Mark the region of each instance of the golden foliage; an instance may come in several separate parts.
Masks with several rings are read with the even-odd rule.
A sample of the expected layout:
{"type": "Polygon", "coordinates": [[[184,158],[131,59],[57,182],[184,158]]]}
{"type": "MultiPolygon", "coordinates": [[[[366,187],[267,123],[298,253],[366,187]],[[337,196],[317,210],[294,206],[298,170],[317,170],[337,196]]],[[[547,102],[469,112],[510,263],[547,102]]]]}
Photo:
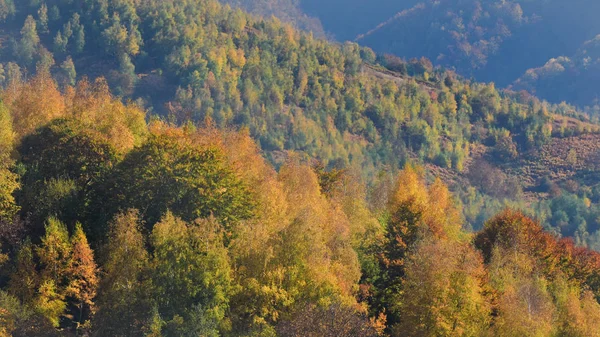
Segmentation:
{"type": "Polygon", "coordinates": [[[61,94],[56,83],[48,72],[41,72],[27,82],[18,82],[8,88],[2,95],[3,100],[11,112],[15,132],[19,139],[41,126],[56,118],[65,116],[67,113],[65,99],[61,94]]]}
{"type": "Polygon", "coordinates": [[[18,82],[8,88],[2,93],[2,97],[10,112],[17,140],[54,119],[61,117],[74,117],[85,126],[100,133],[120,152],[126,152],[136,145],[140,145],[145,138],[147,131],[144,111],[133,104],[124,104],[110,93],[107,83],[104,79],[97,79],[93,84],[85,80],[80,81],[75,88],[67,87],[63,96],[56,83],[48,73],[41,72],[27,82],[18,82]]]}

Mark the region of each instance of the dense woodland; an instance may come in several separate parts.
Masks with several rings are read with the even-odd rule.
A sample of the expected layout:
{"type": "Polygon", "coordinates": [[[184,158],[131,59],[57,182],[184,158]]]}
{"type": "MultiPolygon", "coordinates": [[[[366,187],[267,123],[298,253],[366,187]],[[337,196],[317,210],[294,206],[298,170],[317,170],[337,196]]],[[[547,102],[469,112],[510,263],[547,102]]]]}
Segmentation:
{"type": "Polygon", "coordinates": [[[391,55],[380,55],[355,43],[333,44],[273,19],[260,19],[210,0],[73,0],[23,1],[0,0],[2,23],[0,121],[0,336],[44,336],[82,334],[104,336],[599,336],[600,303],[600,241],[600,189],[593,168],[579,169],[583,154],[568,150],[557,165],[549,150],[578,137],[596,137],[600,127],[588,115],[567,104],[552,105],[523,92],[498,90],[493,84],[478,83],[432,65],[426,58],[407,61],[391,55]],[[524,179],[517,172],[535,170],[522,163],[538,152],[553,169],[586,174],[551,174],[524,179]]]}
{"type": "Polygon", "coordinates": [[[368,190],[351,171],[326,170],[323,164],[291,154],[277,172],[263,157],[248,131],[220,131],[213,125],[177,127],[157,119],[146,122],[143,110],[112,97],[105,81],[83,81],[61,93],[48,73],[41,73],[27,82],[14,82],[3,92],[1,140],[1,215],[0,334],[8,336],[44,336],[82,334],[98,336],[498,336],[597,336],[600,317],[600,255],[543,231],[541,226],[520,212],[507,210],[488,220],[482,230],[472,234],[463,230],[461,213],[452,194],[439,179],[427,184],[422,168],[408,164],[391,181],[383,181],[368,190]]]}
{"type": "MultiPolygon", "coordinates": [[[[126,100],[132,100],[174,123],[209,121],[218,127],[246,127],[271,162],[278,166],[284,161],[286,151],[297,151],[319,160],[328,168],[351,168],[372,182],[384,167],[391,171],[402,167],[408,159],[431,163],[459,172],[463,170],[473,144],[484,144],[494,149],[494,158],[503,161],[512,159],[547,142],[551,137],[585,133],[597,130],[597,125],[581,123],[571,128],[555,122],[555,114],[573,116],[585,120],[585,116],[568,106],[553,107],[527,95],[501,92],[494,85],[465,81],[455,74],[435,67],[426,59],[406,62],[392,56],[378,56],[370,50],[351,43],[336,45],[299,32],[275,20],[258,19],[211,1],[87,1],[74,6],[72,1],[4,3],[6,42],[2,50],[4,85],[29,77],[39,70],[51,72],[61,87],[73,85],[79,77],[105,77],[112,92],[126,100]]],[[[488,188],[477,188],[460,195],[465,203],[483,205],[467,216],[469,226],[480,229],[486,218],[502,209],[506,203],[519,203],[517,189],[505,195],[488,188]]]]}

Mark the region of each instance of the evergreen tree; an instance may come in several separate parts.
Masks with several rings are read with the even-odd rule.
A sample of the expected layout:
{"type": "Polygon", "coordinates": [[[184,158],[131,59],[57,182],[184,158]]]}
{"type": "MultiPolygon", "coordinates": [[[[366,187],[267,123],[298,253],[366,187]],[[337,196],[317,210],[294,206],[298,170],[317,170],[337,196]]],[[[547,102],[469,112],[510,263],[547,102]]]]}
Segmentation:
{"type": "Polygon", "coordinates": [[[67,84],[73,87],[76,83],[76,78],[77,74],[76,71],[75,66],[71,57],[69,56],[61,65],[60,67],[67,84]]]}
{"type": "Polygon", "coordinates": [[[37,50],[40,43],[40,39],[38,35],[36,22],[33,16],[29,15],[26,19],[22,29],[21,30],[21,36],[17,48],[16,55],[22,60],[24,65],[30,65],[34,62],[34,58],[37,54],[37,50]]]}

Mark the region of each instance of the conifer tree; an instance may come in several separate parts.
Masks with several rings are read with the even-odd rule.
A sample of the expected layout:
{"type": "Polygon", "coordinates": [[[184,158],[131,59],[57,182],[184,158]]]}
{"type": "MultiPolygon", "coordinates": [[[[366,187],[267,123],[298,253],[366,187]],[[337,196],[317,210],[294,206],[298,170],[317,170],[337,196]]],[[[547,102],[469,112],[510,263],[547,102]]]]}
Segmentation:
{"type": "Polygon", "coordinates": [[[66,290],[66,294],[72,299],[76,308],[73,319],[77,325],[83,324],[95,311],[94,299],[96,295],[99,280],[98,277],[98,269],[94,259],[93,252],[89,245],[81,224],[77,223],[73,234],[71,238],[72,252],[71,264],[68,273],[69,284],[66,290]]]}
{"type": "Polygon", "coordinates": [[[36,22],[33,16],[29,15],[26,19],[23,27],[21,30],[21,37],[18,44],[17,48],[17,55],[23,60],[26,65],[32,65],[38,47],[40,43],[40,39],[38,35],[36,22]]]}

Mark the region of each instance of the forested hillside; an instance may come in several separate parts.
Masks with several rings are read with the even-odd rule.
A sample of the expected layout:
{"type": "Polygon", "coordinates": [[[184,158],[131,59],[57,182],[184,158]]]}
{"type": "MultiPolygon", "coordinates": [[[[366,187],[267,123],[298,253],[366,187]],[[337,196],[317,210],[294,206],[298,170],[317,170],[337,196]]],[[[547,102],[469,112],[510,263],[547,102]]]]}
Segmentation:
{"type": "Polygon", "coordinates": [[[511,86],[519,90],[523,89],[553,103],[567,102],[586,109],[595,116],[598,112],[597,81],[598,75],[597,56],[594,50],[600,29],[595,13],[600,9],[596,1],[584,0],[566,2],[557,0],[547,1],[529,1],[515,0],[498,2],[485,0],[471,1],[428,1],[354,0],[350,1],[328,0],[324,1],[302,0],[297,1],[279,0],[267,1],[224,1],[268,18],[273,15],[303,30],[338,41],[356,41],[381,53],[390,53],[407,59],[426,57],[436,64],[455,70],[461,75],[483,81],[494,82],[501,87],[511,86]]]}
{"type": "Polygon", "coordinates": [[[0,0],[1,27],[0,187],[0,335],[20,336],[88,334],[98,336],[447,336],[521,336],[525,335],[598,336],[600,256],[591,250],[600,248],[600,159],[599,124],[568,104],[551,105],[523,92],[498,90],[495,85],[470,81],[423,58],[408,61],[389,55],[380,55],[355,43],[333,44],[277,20],[258,18],[211,0],[58,0],[17,2],[0,0]]]}
{"type": "Polygon", "coordinates": [[[574,245],[570,239],[559,240],[520,212],[507,210],[488,220],[482,230],[473,234],[462,230],[461,210],[441,179],[427,184],[422,168],[410,165],[368,191],[358,176],[349,171],[327,170],[317,162],[290,155],[277,172],[263,157],[247,131],[221,131],[210,125],[177,127],[161,120],[145,121],[143,110],[112,97],[104,81],[81,82],[62,93],[47,73],[42,72],[27,82],[14,82],[2,92],[0,146],[2,159],[0,193],[0,336],[8,336],[442,336],[597,336],[600,317],[600,254],[574,245]]]}
{"type": "Polygon", "coordinates": [[[585,54],[592,40],[600,33],[600,25],[595,15],[600,9],[598,1],[588,0],[578,0],[566,2],[561,0],[515,0],[503,1],[481,0],[459,1],[396,1],[384,0],[372,1],[360,0],[344,1],[332,0],[322,1],[304,0],[299,2],[299,7],[322,22],[325,29],[340,41],[353,40],[372,48],[377,52],[394,54],[408,59],[426,57],[436,64],[455,69],[467,78],[473,76],[480,81],[492,81],[503,88],[523,76],[516,86],[533,91],[542,98],[557,103],[564,101],[582,106],[592,106],[597,104],[595,94],[597,71],[594,67],[597,57],[585,54]]]}

